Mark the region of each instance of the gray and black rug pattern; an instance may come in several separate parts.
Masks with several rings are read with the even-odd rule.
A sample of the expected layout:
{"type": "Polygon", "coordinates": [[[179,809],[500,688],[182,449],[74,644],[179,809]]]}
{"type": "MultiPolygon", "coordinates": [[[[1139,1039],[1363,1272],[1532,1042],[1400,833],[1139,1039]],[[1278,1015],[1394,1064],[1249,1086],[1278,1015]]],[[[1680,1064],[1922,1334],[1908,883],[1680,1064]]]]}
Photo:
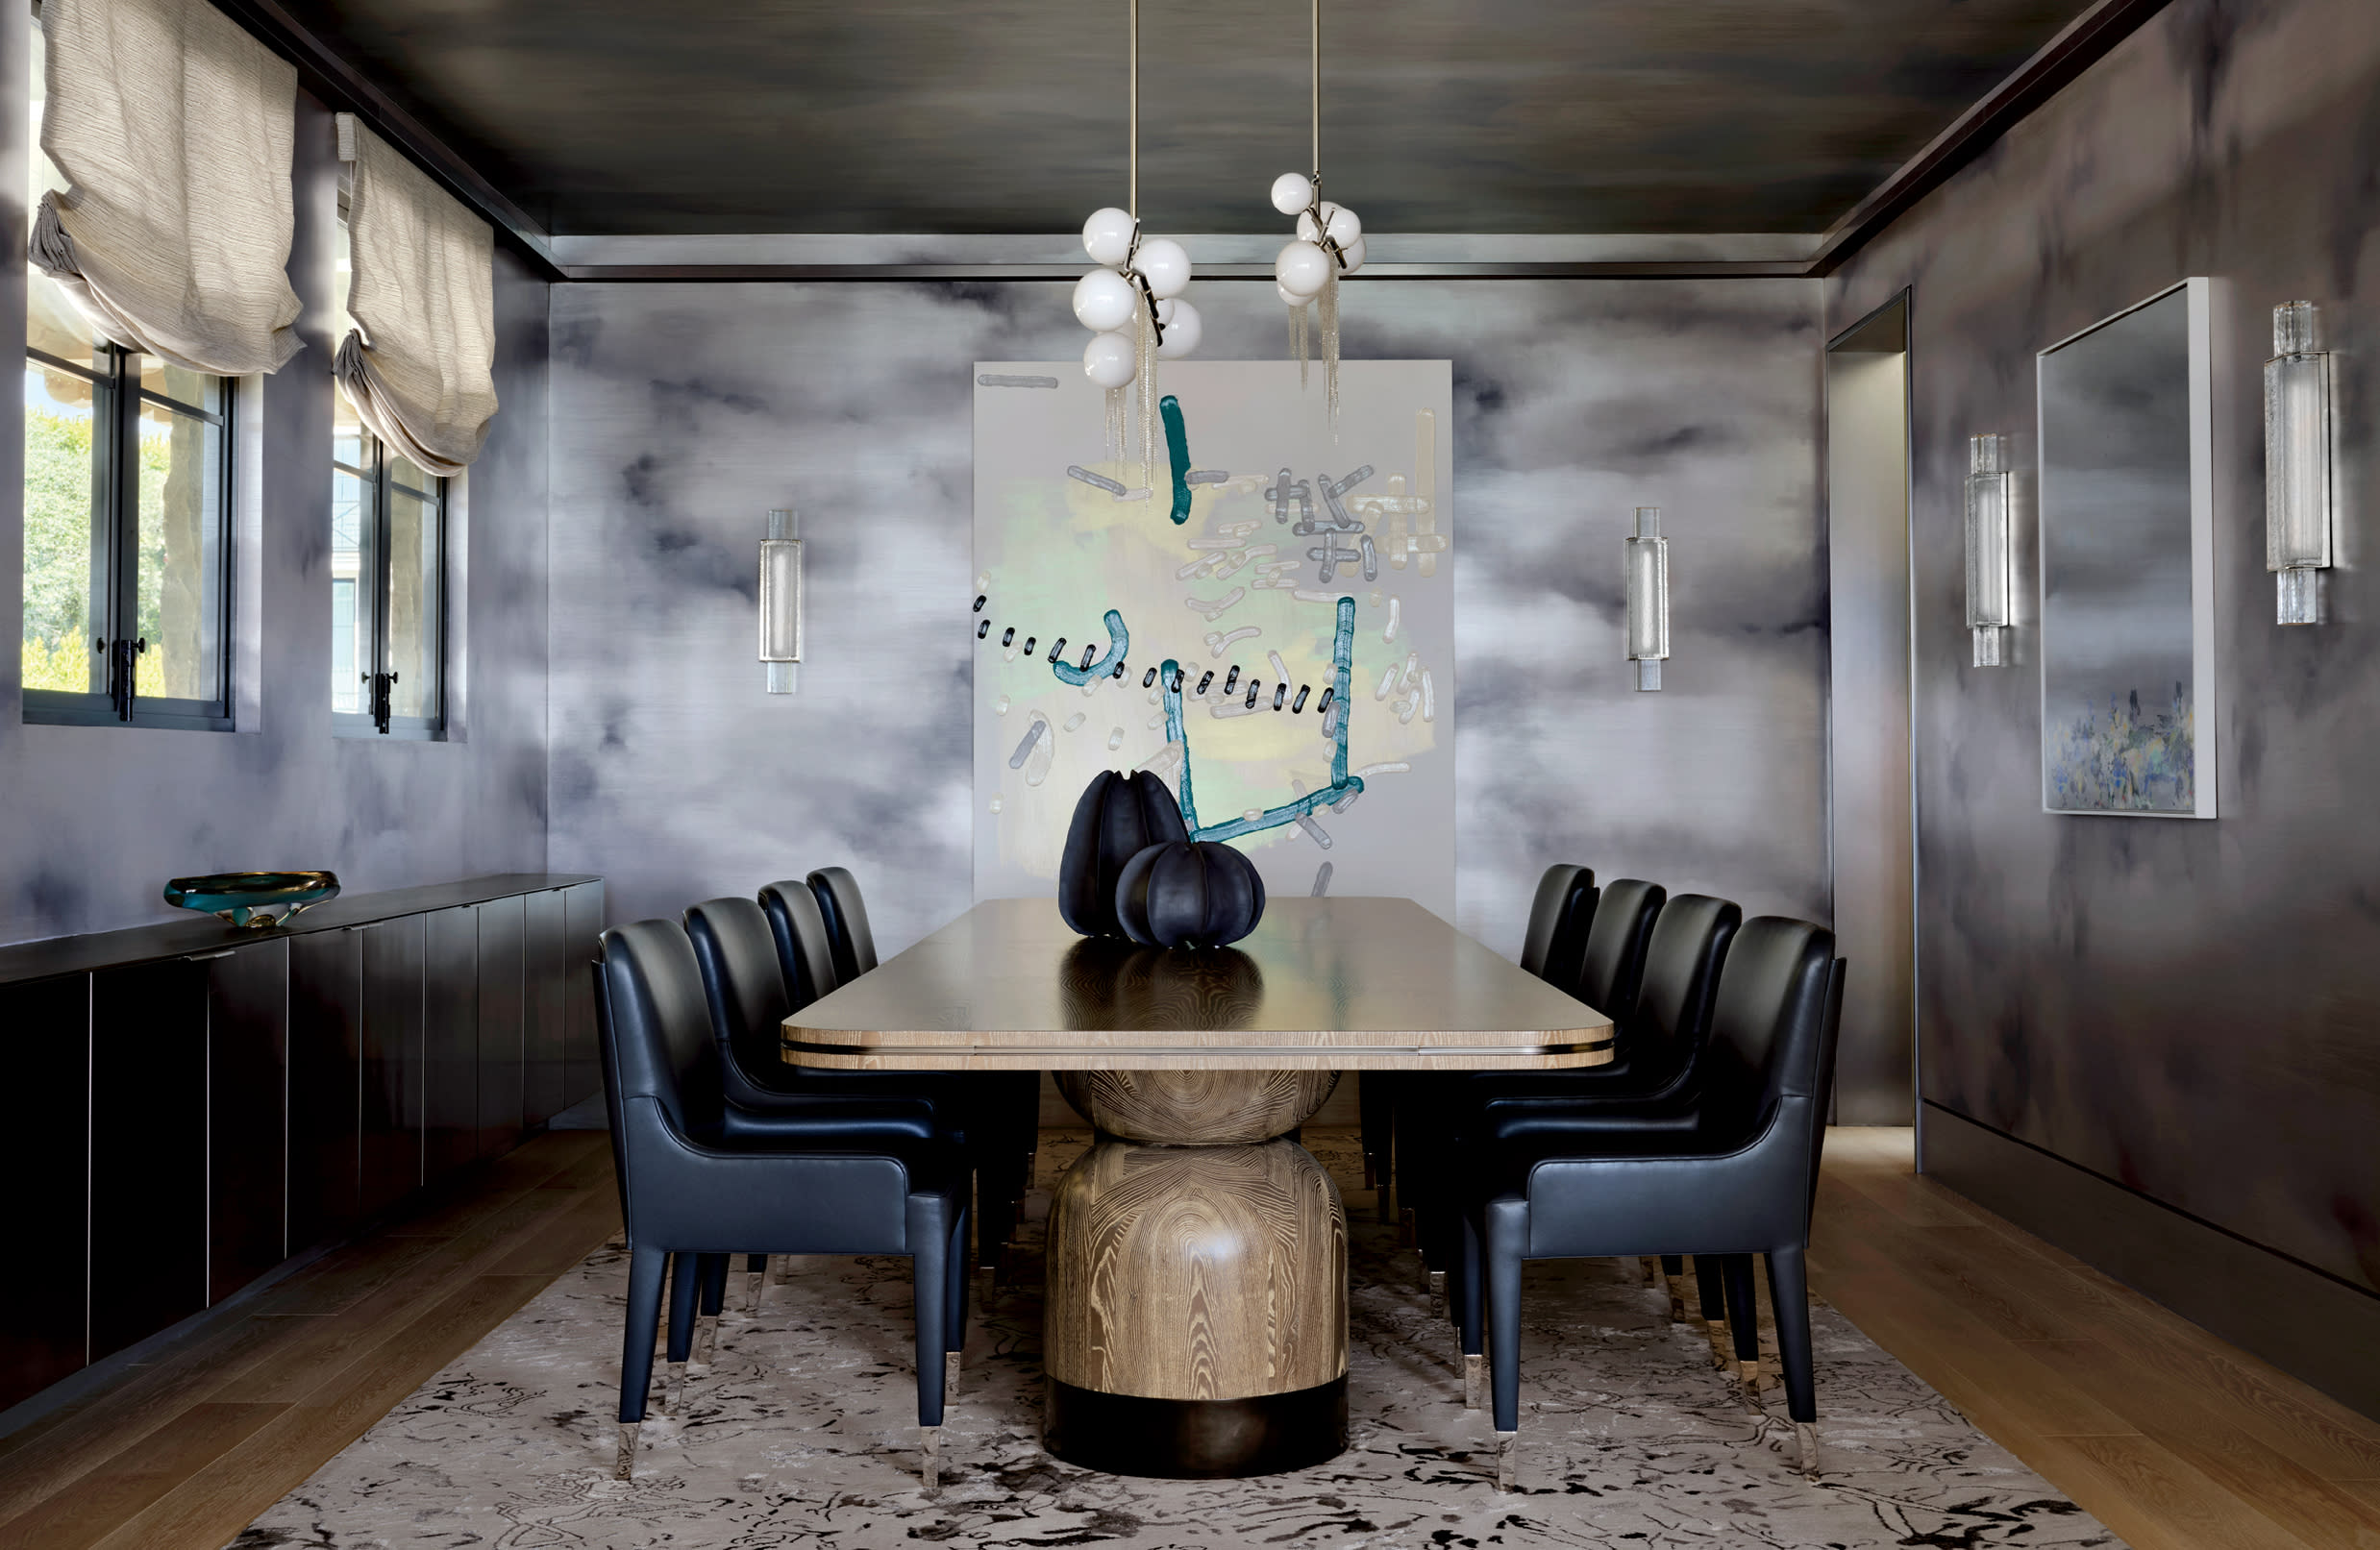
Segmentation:
{"type": "MultiPolygon", "coordinates": [[[[1325,1466],[1250,1481],[1180,1482],[1101,1476],[1050,1459],[1039,1446],[1037,1232],[1048,1195],[1036,1192],[1014,1281],[974,1317],[963,1380],[943,1437],[943,1490],[930,1498],[918,1486],[906,1261],[798,1259],[751,1313],[735,1276],[714,1362],[691,1374],[681,1403],[648,1420],[633,1480],[610,1478],[626,1253],[615,1244],[599,1250],[411,1396],[233,1541],[235,1549],[482,1545],[506,1550],[877,1550],[921,1543],[974,1547],[1327,1544],[1349,1550],[1412,1546],[2108,1546],[2120,1542],[1823,1304],[1814,1307],[1824,1476],[1814,1484],[1797,1473],[1780,1394],[1768,1389],[1755,1407],[1713,1363],[1700,1326],[1672,1324],[1668,1292],[1612,1260],[1537,1267],[1528,1281],[1519,1493],[1494,1491],[1494,1439],[1485,1414],[1464,1411],[1452,1333],[1417,1284],[1416,1262],[1363,1208],[1352,1147],[1334,1134],[1308,1137],[1349,1193],[1353,1230],[1350,1450],[1325,1466]]],[[[1043,1147],[1042,1185],[1081,1149],[1080,1138],[1053,1134],[1043,1147]]]]}

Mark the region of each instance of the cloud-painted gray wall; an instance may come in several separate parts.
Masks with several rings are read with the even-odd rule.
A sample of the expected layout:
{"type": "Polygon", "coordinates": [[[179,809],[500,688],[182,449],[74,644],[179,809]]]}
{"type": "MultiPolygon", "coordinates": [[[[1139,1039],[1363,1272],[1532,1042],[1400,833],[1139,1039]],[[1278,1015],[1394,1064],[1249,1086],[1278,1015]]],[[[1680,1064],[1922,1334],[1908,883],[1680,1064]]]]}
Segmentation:
{"type": "Polygon", "coordinates": [[[2371,564],[2380,515],[2380,439],[2372,431],[2380,340],[2380,39],[2368,0],[2177,1],[1885,234],[1828,284],[1829,320],[1839,328],[1911,286],[1921,1046],[1927,1098],[2356,1285],[2380,1286],[2380,836],[2373,804],[2380,751],[2380,597],[2371,564]],[[2216,598],[2220,725],[2201,748],[2219,772],[2218,821],[2049,816],[2040,812],[2038,683],[2029,629],[2016,670],[1969,668],[1962,607],[1961,485],[1971,433],[2010,432],[2027,469],[2035,454],[2034,352],[2189,275],[2216,276],[2228,308],[2217,333],[2216,598]],[[2314,299],[2340,353],[2343,567],[2331,577],[2329,624],[2281,628],[2264,558],[2259,364],[2269,355],[2271,306],[2314,299]]]}
{"type": "MultiPolygon", "coordinates": [[[[867,888],[880,948],[897,950],[970,902],[970,362],[1071,357],[1082,348],[1062,283],[563,284],[554,291],[553,864],[606,873],[614,919],[655,914],[834,862],[854,866],[867,888]],[[768,698],[753,656],[756,548],[767,507],[802,509],[810,610],[799,695],[768,698]]],[[[1823,791],[1824,565],[1818,515],[1819,288],[1815,281],[1353,283],[1344,305],[1349,357],[1452,359],[1455,417],[1458,924],[1515,951],[1537,870],[1558,858],[1822,919],[1828,906],[1823,791]],[[1675,592],[1673,656],[1661,694],[1638,694],[1622,652],[1621,543],[1637,504],[1665,506],[1675,592]]],[[[1208,357],[1283,355],[1287,329],[1268,284],[1200,285],[1208,357]]]]}
{"type": "MultiPolygon", "coordinates": [[[[444,744],[333,737],[329,710],[333,248],[336,169],[332,114],[301,92],[297,131],[297,221],[289,274],[306,309],[300,327],[306,349],[243,403],[261,426],[259,587],[239,600],[256,657],[257,714],[232,733],[22,725],[17,627],[9,626],[0,661],[0,942],[133,925],[176,914],[159,897],[166,877],[218,870],[332,868],[351,892],[545,867],[546,286],[502,250],[497,256],[497,388],[503,406],[468,480],[467,612],[457,655],[463,681],[465,735],[444,744]]],[[[25,10],[0,20],[0,160],[23,166],[25,10]]],[[[21,345],[25,212],[20,186],[10,183],[0,225],[0,327],[21,345]]],[[[0,505],[0,617],[14,618],[19,605],[22,501],[12,493],[0,505]]],[[[0,437],[0,489],[21,490],[21,440],[0,437]]]]}

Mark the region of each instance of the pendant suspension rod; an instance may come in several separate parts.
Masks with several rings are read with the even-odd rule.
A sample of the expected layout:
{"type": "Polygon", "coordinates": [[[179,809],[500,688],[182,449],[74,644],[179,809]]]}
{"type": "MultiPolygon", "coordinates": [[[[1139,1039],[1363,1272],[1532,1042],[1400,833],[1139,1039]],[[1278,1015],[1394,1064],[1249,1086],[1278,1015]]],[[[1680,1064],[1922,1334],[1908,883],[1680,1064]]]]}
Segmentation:
{"type": "Polygon", "coordinates": [[[1310,113],[1311,169],[1319,178],[1320,164],[1320,111],[1321,67],[1320,28],[1321,0],[1311,0],[1310,51],[1310,113]]]}
{"type": "Polygon", "coordinates": [[[1138,156],[1138,27],[1139,0],[1129,0],[1128,49],[1129,56],[1128,91],[1129,144],[1128,160],[1128,212],[1137,221],[1138,156]]]}

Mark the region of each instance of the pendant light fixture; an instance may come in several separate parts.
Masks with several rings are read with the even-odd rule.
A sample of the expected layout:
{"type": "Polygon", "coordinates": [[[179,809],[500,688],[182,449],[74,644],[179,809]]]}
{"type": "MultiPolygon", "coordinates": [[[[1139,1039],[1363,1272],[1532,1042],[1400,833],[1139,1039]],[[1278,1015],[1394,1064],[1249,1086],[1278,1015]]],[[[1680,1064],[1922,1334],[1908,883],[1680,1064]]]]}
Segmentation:
{"type": "Polygon", "coordinates": [[[1320,146],[1321,52],[1320,28],[1321,0],[1310,0],[1310,173],[1286,172],[1275,180],[1269,196],[1277,211],[1296,216],[1296,237],[1281,250],[1276,261],[1277,292],[1289,308],[1292,349],[1300,363],[1302,387],[1309,357],[1307,306],[1317,306],[1321,347],[1326,363],[1329,412],[1334,425],[1339,406],[1338,279],[1360,268],[1365,257],[1361,222],[1352,209],[1323,199],[1320,146]]]}
{"type": "Polygon", "coordinates": [[[1081,236],[1086,253],[1098,266],[1079,280],[1072,297],[1076,317],[1094,333],[1083,355],[1084,372],[1105,391],[1109,460],[1121,462],[1125,455],[1126,389],[1137,382],[1144,485],[1153,482],[1150,471],[1156,444],[1157,401],[1153,358],[1189,356],[1200,340],[1202,326],[1195,308],[1181,297],[1191,279],[1192,265],[1180,244],[1167,237],[1143,238],[1138,222],[1138,0],[1128,0],[1129,105],[1128,208],[1101,208],[1086,220],[1081,236]]]}

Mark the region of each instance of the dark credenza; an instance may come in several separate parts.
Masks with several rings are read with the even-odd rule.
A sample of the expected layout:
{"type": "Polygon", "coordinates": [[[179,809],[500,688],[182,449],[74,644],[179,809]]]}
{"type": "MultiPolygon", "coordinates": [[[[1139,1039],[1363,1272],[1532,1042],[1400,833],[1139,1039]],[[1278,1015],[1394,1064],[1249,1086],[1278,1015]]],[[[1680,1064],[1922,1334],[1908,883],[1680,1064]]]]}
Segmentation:
{"type": "Polygon", "coordinates": [[[600,1088],[587,968],[604,917],[603,882],[596,877],[514,874],[338,898],[270,931],[238,930],[196,916],[141,928],[0,947],[0,1033],[17,1103],[0,1134],[0,1176],[18,1181],[11,1237],[25,1255],[20,1272],[0,1277],[0,1410],[194,1314],[468,1165],[504,1151],[600,1088]]]}

